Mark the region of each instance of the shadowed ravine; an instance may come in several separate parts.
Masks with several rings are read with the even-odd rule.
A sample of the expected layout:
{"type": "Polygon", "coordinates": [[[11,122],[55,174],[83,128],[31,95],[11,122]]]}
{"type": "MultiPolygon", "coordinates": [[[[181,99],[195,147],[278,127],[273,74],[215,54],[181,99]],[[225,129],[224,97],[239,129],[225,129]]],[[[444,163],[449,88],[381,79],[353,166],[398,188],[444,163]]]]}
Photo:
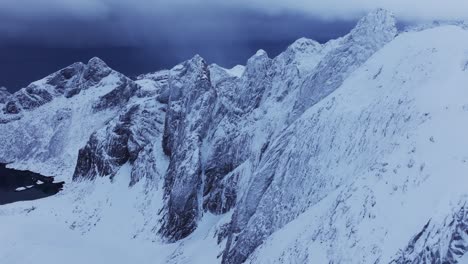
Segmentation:
{"type": "Polygon", "coordinates": [[[41,175],[37,173],[6,168],[6,164],[0,164],[0,205],[12,203],[20,201],[27,201],[39,199],[51,196],[56,194],[63,189],[64,182],[54,182],[54,178],[41,175]]]}

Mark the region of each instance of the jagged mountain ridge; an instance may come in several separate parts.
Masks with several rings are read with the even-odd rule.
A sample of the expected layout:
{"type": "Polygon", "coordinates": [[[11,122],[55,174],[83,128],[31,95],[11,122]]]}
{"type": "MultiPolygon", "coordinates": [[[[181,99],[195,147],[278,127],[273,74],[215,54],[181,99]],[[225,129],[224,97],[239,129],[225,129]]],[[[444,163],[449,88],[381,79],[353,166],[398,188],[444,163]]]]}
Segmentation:
{"type": "Polygon", "coordinates": [[[47,169],[61,173],[63,169],[65,174],[69,176],[74,167],[66,164],[75,164],[77,155],[76,149],[81,148],[92,133],[101,127],[120,111],[137,92],[137,84],[122,74],[111,69],[101,60],[97,58],[92,58],[87,65],[82,63],[76,63],[49,76],[33,83],[10,96],[4,106],[0,119],[3,140],[8,143],[3,146],[1,160],[5,163],[19,161],[27,168],[27,163],[43,163],[47,169]]]}
{"type": "MultiPolygon", "coordinates": [[[[169,70],[140,76],[133,81],[113,71],[96,59],[98,69],[87,75],[84,70],[59,72],[15,94],[5,107],[0,129],[3,142],[9,142],[0,153],[1,162],[14,162],[11,166],[56,174],[74,181],[56,200],[35,202],[39,208],[27,216],[36,219],[49,219],[48,211],[60,214],[54,218],[87,239],[108,234],[116,221],[127,228],[118,237],[158,241],[144,249],[154,249],[160,263],[295,263],[334,262],[338,263],[415,262],[415,258],[433,261],[444,260],[454,263],[467,251],[459,246],[455,252],[452,245],[463,245],[463,236],[434,249],[437,254],[423,253],[428,242],[421,242],[419,233],[431,218],[444,217],[460,209],[466,190],[462,184],[447,184],[441,172],[452,167],[451,182],[460,182],[466,170],[462,123],[466,120],[466,92],[460,85],[465,79],[467,32],[457,26],[445,26],[397,35],[394,16],[385,10],[377,10],[362,19],[349,35],[322,45],[312,40],[300,39],[273,60],[263,51],[259,51],[242,67],[229,70],[206,63],[199,55],[169,70]],[[414,218],[410,223],[389,224],[384,220],[403,215],[414,218]],[[457,132],[449,136],[437,127],[455,128],[457,132]],[[450,159],[443,158],[445,154],[431,155],[435,148],[442,149],[440,153],[450,153],[450,159]],[[421,194],[429,190],[435,194],[431,199],[421,194]],[[125,209],[125,215],[115,219],[115,213],[125,209]],[[76,140],[77,124],[84,126],[76,140]],[[195,252],[202,249],[209,252],[204,257],[195,252]],[[425,198],[431,201],[423,206],[417,203],[425,198]],[[448,87],[441,96],[439,87],[448,87]],[[427,210],[435,205],[438,209],[434,212],[427,210]],[[138,215],[139,220],[127,215],[138,215]]],[[[3,220],[25,216],[20,208],[25,205],[9,206],[2,210],[3,220]]],[[[431,226],[431,230],[442,228],[447,236],[459,237],[464,224],[448,230],[441,224],[431,226]]]]}

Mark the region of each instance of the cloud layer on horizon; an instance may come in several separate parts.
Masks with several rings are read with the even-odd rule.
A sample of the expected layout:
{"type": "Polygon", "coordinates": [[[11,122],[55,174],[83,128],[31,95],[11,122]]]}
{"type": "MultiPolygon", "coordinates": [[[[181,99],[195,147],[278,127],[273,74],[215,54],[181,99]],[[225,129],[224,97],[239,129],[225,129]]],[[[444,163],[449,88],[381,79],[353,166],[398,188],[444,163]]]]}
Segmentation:
{"type": "Polygon", "coordinates": [[[375,8],[382,7],[394,12],[398,18],[403,20],[462,19],[468,17],[468,1],[464,0],[431,1],[430,5],[423,0],[287,0],[242,0],[230,1],[208,0],[0,0],[0,58],[10,58],[9,63],[4,63],[0,76],[4,85],[18,87],[31,80],[78,60],[85,60],[90,56],[102,56],[118,69],[130,74],[169,67],[198,53],[210,61],[226,66],[242,63],[259,48],[265,49],[273,56],[299,37],[308,37],[323,42],[346,34],[354,25],[356,20],[375,8]],[[15,72],[32,72],[32,77],[14,76],[15,72]]]}
{"type": "Polygon", "coordinates": [[[47,19],[53,17],[71,17],[77,19],[96,19],[114,15],[123,11],[144,16],[153,15],[168,15],[177,13],[182,10],[191,10],[207,12],[216,12],[221,9],[228,9],[233,8],[252,9],[262,12],[274,13],[283,12],[299,12],[321,18],[336,19],[348,19],[357,17],[376,8],[385,8],[405,19],[464,19],[468,18],[466,11],[468,7],[468,0],[437,0],[429,2],[424,0],[330,0],[325,1],[317,0],[239,0],[233,1],[201,0],[71,0],[3,0],[0,6],[0,14],[22,20],[47,19]]]}
{"type": "MultiPolygon", "coordinates": [[[[402,20],[468,19],[468,1],[464,0],[427,1],[423,0],[329,0],[243,0],[229,1],[207,0],[43,0],[2,0],[0,4],[0,44],[10,41],[49,44],[73,43],[79,45],[92,43],[97,40],[105,42],[118,41],[117,45],[137,45],[143,42],[155,42],[158,34],[165,38],[177,40],[207,32],[215,35],[219,33],[223,38],[230,31],[232,35],[244,34],[247,29],[257,30],[260,35],[269,30],[267,23],[259,27],[262,19],[272,23],[271,27],[281,26],[281,17],[285,14],[301,16],[324,21],[354,21],[368,12],[379,7],[385,8],[393,12],[402,20]]],[[[287,30],[278,34],[288,34],[287,30]]]]}

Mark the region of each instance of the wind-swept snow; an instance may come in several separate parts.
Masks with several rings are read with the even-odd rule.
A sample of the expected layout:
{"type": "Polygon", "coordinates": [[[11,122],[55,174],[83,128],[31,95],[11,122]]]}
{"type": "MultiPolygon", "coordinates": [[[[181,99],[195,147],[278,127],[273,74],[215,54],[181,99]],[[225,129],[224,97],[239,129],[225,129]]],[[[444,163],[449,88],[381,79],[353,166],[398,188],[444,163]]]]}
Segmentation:
{"type": "MultiPolygon", "coordinates": [[[[468,115],[464,107],[468,93],[463,84],[468,80],[468,76],[463,66],[467,58],[468,32],[454,26],[447,26],[416,33],[403,34],[381,50],[357,71],[335,92],[310,109],[283,134],[265,157],[265,162],[254,175],[259,180],[270,176],[269,184],[253,214],[239,236],[237,248],[245,247],[245,242],[265,235],[264,230],[276,231],[248,260],[253,263],[327,262],[331,260],[344,263],[389,263],[423,228],[425,224],[450,214],[461,201],[466,201],[468,142],[464,133],[468,128],[468,115]]],[[[260,188],[252,184],[250,192],[258,193],[260,188]]],[[[237,204],[237,211],[250,206],[237,204]]],[[[253,201],[247,197],[244,203],[253,201]]]]}

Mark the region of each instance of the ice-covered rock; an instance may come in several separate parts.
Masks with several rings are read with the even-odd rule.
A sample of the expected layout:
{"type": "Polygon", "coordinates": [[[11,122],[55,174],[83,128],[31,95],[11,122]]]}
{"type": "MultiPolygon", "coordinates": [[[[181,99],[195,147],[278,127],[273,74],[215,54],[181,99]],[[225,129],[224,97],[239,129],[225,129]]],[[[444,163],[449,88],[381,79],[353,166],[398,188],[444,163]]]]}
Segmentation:
{"type": "MultiPolygon", "coordinates": [[[[91,180],[98,176],[107,176],[112,178],[123,165],[128,162],[133,165],[141,163],[146,165],[150,169],[141,171],[132,170],[131,180],[130,184],[133,184],[143,177],[160,177],[162,172],[155,169],[156,164],[166,162],[152,159],[153,152],[161,149],[159,144],[154,144],[157,140],[162,138],[164,115],[164,106],[158,103],[154,97],[140,99],[129,105],[113,120],[104,127],[92,134],[89,140],[84,148],[80,149],[77,163],[73,177],[74,180],[80,180],[84,179],[91,180]]],[[[133,168],[139,168],[137,165],[133,168]]]]}
{"type": "Polygon", "coordinates": [[[406,248],[398,252],[398,257],[390,263],[396,264],[409,263],[421,264],[422,263],[459,263],[460,259],[465,255],[468,250],[468,209],[466,206],[466,199],[463,199],[461,207],[452,212],[439,223],[431,219],[427,223],[409,242],[406,248]]]}
{"type": "Polygon", "coordinates": [[[195,230],[198,221],[202,215],[201,211],[203,180],[204,169],[202,162],[203,149],[202,144],[211,122],[211,116],[216,98],[216,93],[211,83],[208,64],[198,55],[184,63],[173,68],[169,77],[169,99],[165,122],[163,145],[164,152],[171,158],[165,180],[166,206],[164,223],[160,231],[163,236],[167,237],[169,241],[176,241],[189,235],[195,230]]]}
{"type": "Polygon", "coordinates": [[[307,109],[341,86],[343,82],[353,71],[357,69],[376,52],[393,39],[397,33],[396,20],[393,14],[383,9],[378,9],[360,20],[354,29],[338,43],[333,44],[338,45],[323,58],[317,67],[314,73],[305,79],[301,87],[299,96],[294,108],[293,119],[301,114],[307,109]]]}

